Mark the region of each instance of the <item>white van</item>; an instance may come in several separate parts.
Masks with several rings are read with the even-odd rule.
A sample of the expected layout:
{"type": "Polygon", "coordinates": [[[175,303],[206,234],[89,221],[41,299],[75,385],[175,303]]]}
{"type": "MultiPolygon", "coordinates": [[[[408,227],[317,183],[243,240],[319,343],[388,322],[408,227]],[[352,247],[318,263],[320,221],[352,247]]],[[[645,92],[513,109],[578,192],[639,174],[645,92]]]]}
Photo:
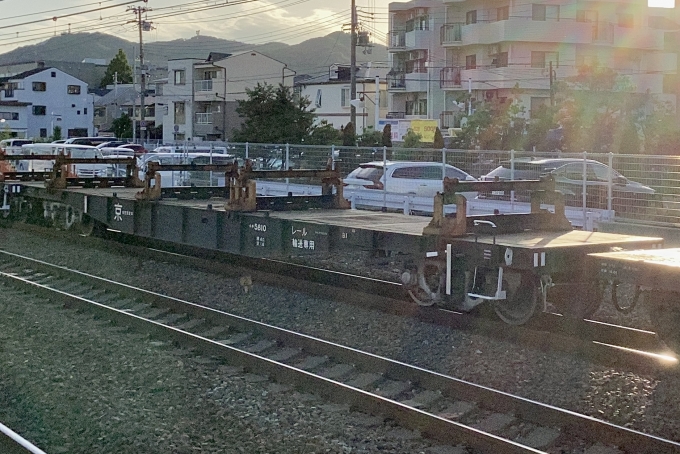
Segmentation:
{"type": "Polygon", "coordinates": [[[12,155],[21,154],[21,147],[24,145],[33,143],[33,141],[28,139],[23,139],[11,138],[11,139],[0,140],[0,152],[3,152],[8,155],[12,155]]]}
{"type": "MultiPolygon", "coordinates": [[[[113,177],[117,175],[117,166],[112,164],[72,164],[69,169],[69,173],[78,177],[113,177]]],[[[73,144],[57,144],[57,154],[61,153],[72,158],[94,159],[92,158],[104,159],[105,157],[101,150],[94,146],[82,145],[74,145],[73,144]]],[[[116,156],[106,156],[106,158],[115,158],[116,156]]],[[[120,158],[130,158],[127,156],[118,156],[120,158]]]]}
{"type": "MultiPolygon", "coordinates": [[[[22,145],[20,154],[25,156],[32,155],[50,155],[55,156],[59,153],[58,148],[59,144],[49,143],[32,143],[22,145]]],[[[52,171],[55,160],[26,160],[24,161],[17,161],[15,165],[17,171],[38,172],[52,171]]]]}

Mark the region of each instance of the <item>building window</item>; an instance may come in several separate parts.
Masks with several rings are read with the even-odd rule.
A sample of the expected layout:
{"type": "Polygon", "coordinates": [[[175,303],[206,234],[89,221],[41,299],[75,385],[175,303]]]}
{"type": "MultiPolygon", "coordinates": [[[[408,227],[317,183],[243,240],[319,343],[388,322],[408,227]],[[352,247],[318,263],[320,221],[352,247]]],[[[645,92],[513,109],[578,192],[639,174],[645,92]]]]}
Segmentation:
{"type": "Polygon", "coordinates": [[[79,110],[77,110],[77,115],[80,115],[81,113],[81,111],[79,110]]]}
{"type": "Polygon", "coordinates": [[[46,91],[46,83],[44,82],[33,82],[32,85],[32,90],[35,91],[43,92],[46,91]]]}
{"type": "Polygon", "coordinates": [[[0,112],[0,120],[4,120],[9,121],[15,120],[13,121],[19,120],[19,113],[17,112],[0,112]]]}
{"type": "Polygon", "coordinates": [[[427,115],[427,99],[420,99],[413,101],[405,101],[405,115],[427,115]]]}
{"type": "Polygon", "coordinates": [[[474,55],[467,55],[466,58],[466,69],[476,69],[476,54],[472,54],[474,55]]]}
{"type": "Polygon", "coordinates": [[[54,78],[56,77],[56,72],[54,71],[51,72],[51,77],[54,78]]]}
{"type": "Polygon", "coordinates": [[[618,17],[618,25],[619,27],[628,28],[633,28],[634,26],[634,18],[632,14],[619,14],[618,17]]]}
{"type": "Polygon", "coordinates": [[[46,106],[44,106],[34,105],[32,108],[33,115],[46,115],[46,106]]]}
{"type": "Polygon", "coordinates": [[[217,71],[215,70],[206,70],[208,71],[204,71],[204,75],[203,80],[207,80],[216,79],[217,77],[217,71]]]}
{"type": "Polygon", "coordinates": [[[84,115],[87,115],[88,111],[87,107],[86,109],[85,107],[83,110],[84,115]]]}
{"type": "Polygon", "coordinates": [[[585,22],[590,23],[597,22],[598,18],[598,14],[596,11],[586,10],[578,10],[576,16],[576,21],[579,22],[585,22]]]}
{"type": "Polygon", "coordinates": [[[508,20],[509,18],[509,6],[503,6],[505,7],[500,7],[496,9],[497,17],[497,21],[508,20]]]}
{"type": "Polygon", "coordinates": [[[552,62],[554,68],[559,67],[559,57],[557,52],[532,51],[531,54],[531,68],[545,68],[548,62],[552,62]]]}
{"type": "Polygon", "coordinates": [[[186,124],[185,104],[184,102],[175,102],[174,105],[174,124],[186,124]]]}
{"type": "Polygon", "coordinates": [[[555,21],[559,21],[559,5],[532,4],[532,20],[537,21],[544,21],[548,20],[555,21]]]}
{"type": "Polygon", "coordinates": [[[81,87],[78,85],[68,85],[67,88],[67,93],[69,94],[73,94],[77,95],[81,93],[81,87]]]}
{"type": "Polygon", "coordinates": [[[496,67],[498,68],[503,67],[507,67],[508,65],[508,52],[499,52],[493,60],[492,63],[496,67]]]}
{"type": "Polygon", "coordinates": [[[175,70],[174,73],[174,84],[177,85],[184,85],[185,83],[185,70],[175,70]]]}
{"type": "Polygon", "coordinates": [[[47,129],[45,128],[40,128],[40,137],[42,138],[46,138],[47,136],[47,129]]]}
{"type": "Polygon", "coordinates": [[[342,88],[341,91],[341,107],[350,107],[350,89],[348,88],[342,88]]]}
{"type": "Polygon", "coordinates": [[[466,25],[473,24],[477,23],[477,11],[475,10],[471,10],[473,11],[468,11],[466,14],[466,25]]]}

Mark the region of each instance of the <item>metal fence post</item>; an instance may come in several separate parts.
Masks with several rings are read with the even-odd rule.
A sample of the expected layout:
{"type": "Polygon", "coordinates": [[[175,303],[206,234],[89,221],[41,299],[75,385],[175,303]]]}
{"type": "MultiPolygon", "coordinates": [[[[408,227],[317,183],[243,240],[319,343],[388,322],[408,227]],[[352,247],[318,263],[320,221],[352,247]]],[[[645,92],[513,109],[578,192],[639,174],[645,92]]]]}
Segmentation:
{"type": "Polygon", "coordinates": [[[583,224],[585,228],[587,219],[587,178],[587,153],[585,150],[583,153],[582,182],[582,190],[583,220],[583,224]]]}
{"type": "Polygon", "coordinates": [[[613,152],[610,152],[608,158],[608,163],[609,167],[608,172],[608,193],[607,206],[607,210],[611,212],[613,204],[613,156],[614,156],[613,152]]]}
{"type": "Polygon", "coordinates": [[[249,158],[249,144],[247,141],[245,144],[245,160],[248,160],[249,158]]]}
{"type": "Polygon", "coordinates": [[[331,157],[330,155],[331,163],[331,170],[335,170],[336,167],[335,162],[335,154],[336,156],[335,149],[335,145],[331,145],[331,157]]]}
{"type": "MultiPolygon", "coordinates": [[[[289,153],[290,149],[290,145],[286,142],[285,153],[286,153],[285,158],[285,170],[289,170],[290,168],[289,153]]],[[[286,192],[289,193],[289,178],[286,178],[286,192]]]]}
{"type": "Polygon", "coordinates": [[[383,186],[383,211],[386,211],[386,203],[387,183],[387,171],[386,167],[387,163],[387,151],[386,146],[383,146],[383,177],[384,181],[383,186]]]}
{"type": "MultiPolygon", "coordinates": [[[[514,180],[515,162],[515,153],[514,149],[510,149],[510,166],[511,166],[510,170],[510,174],[511,180],[514,180]]],[[[513,190],[512,190],[510,195],[511,209],[513,213],[514,211],[515,191],[513,190]]]]}

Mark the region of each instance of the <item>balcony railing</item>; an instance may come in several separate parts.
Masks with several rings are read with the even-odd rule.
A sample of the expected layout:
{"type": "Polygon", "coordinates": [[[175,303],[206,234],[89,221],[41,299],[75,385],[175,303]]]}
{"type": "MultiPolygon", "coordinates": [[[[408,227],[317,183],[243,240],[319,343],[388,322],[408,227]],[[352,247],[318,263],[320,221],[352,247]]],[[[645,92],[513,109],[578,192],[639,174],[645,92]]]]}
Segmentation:
{"type": "Polygon", "coordinates": [[[209,80],[199,80],[195,81],[195,91],[200,92],[208,92],[213,90],[213,80],[211,79],[209,80]]]}
{"type": "Polygon", "coordinates": [[[388,75],[387,78],[388,89],[404,89],[406,85],[406,78],[404,73],[400,73],[396,74],[388,75]]]}
{"type": "Polygon", "coordinates": [[[461,86],[461,67],[456,66],[454,67],[445,67],[440,70],[440,88],[444,89],[447,88],[456,88],[461,86]]]}
{"type": "Polygon", "coordinates": [[[460,43],[462,40],[462,23],[451,23],[442,25],[440,29],[440,42],[442,45],[449,44],[460,43]]]}
{"type": "Polygon", "coordinates": [[[398,31],[393,31],[389,32],[389,48],[402,48],[406,46],[406,35],[405,37],[406,32],[403,30],[398,31]]]}
{"type": "Polygon", "coordinates": [[[212,113],[196,113],[195,116],[195,123],[198,124],[212,124],[212,113]]]}

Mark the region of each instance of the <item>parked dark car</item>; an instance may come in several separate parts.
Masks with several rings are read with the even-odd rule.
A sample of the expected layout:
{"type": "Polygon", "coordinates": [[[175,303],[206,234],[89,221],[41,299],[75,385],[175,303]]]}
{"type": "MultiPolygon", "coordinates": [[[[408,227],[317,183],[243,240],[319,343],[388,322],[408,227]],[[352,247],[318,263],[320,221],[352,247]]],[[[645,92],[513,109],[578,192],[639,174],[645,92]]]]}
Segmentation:
{"type": "MultiPolygon", "coordinates": [[[[654,199],[655,190],[638,182],[630,180],[615,170],[606,165],[594,160],[585,160],[586,204],[587,208],[608,209],[608,191],[610,172],[612,185],[612,209],[618,213],[641,213],[654,199]]],[[[537,179],[542,176],[550,174],[554,175],[556,183],[556,189],[564,194],[566,205],[582,207],[583,182],[584,178],[584,160],[579,158],[565,158],[527,159],[522,158],[514,160],[514,180],[521,180],[537,179]]],[[[483,181],[510,180],[512,171],[509,160],[479,179],[483,181]]],[[[509,200],[511,194],[501,191],[494,191],[490,193],[479,192],[479,198],[503,200],[509,200]]],[[[530,200],[528,193],[517,191],[514,200],[522,202],[530,200]]]]}

